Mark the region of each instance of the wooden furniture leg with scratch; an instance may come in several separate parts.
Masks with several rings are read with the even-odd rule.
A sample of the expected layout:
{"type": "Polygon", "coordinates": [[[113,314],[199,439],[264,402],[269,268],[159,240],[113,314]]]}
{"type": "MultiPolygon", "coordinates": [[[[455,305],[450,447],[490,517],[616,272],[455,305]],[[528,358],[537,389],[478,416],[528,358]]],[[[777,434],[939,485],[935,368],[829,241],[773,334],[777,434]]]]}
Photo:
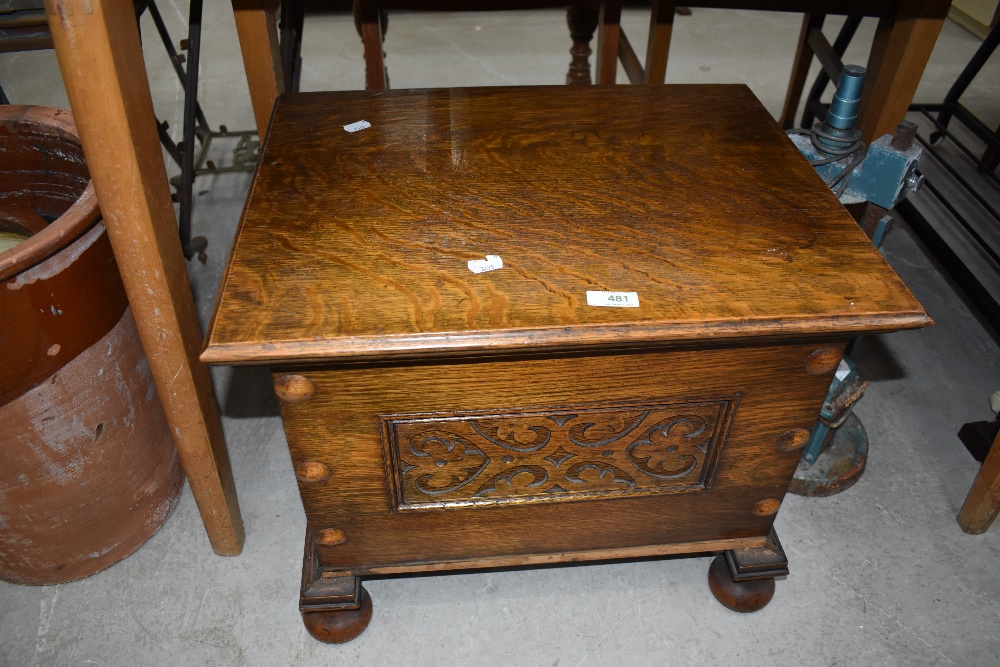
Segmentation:
{"type": "Polygon", "coordinates": [[[127,0],[47,0],[46,7],[57,56],[109,237],[150,366],[150,370],[213,549],[220,555],[237,555],[242,549],[244,532],[228,457],[207,367],[198,360],[200,333],[181,248],[153,111],[132,3],[127,0]]]}
{"type": "Polygon", "coordinates": [[[373,610],[360,580],[365,576],[720,551],[724,559],[710,573],[710,587],[725,605],[748,612],[764,605],[787,564],[772,525],[847,341],[854,334],[926,326],[930,319],[746,86],[553,86],[284,94],[279,98],[220,292],[202,359],[209,363],[270,366],[307,521],[300,605],[308,631],[323,641],[347,641],[365,629],[373,610]],[[350,133],[343,127],[363,118],[371,127],[350,133]]]}
{"type": "Polygon", "coordinates": [[[980,534],[986,532],[992,524],[1000,511],[1000,433],[993,443],[965,501],[958,516],[959,523],[965,532],[973,534],[980,534]]]}

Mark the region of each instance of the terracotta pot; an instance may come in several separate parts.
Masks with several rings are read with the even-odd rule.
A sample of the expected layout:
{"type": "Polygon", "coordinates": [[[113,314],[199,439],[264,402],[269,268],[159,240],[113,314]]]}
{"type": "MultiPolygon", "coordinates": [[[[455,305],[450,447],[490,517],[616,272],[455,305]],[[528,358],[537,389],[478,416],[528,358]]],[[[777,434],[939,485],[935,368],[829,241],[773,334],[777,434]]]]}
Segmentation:
{"type": "Polygon", "coordinates": [[[69,111],[36,107],[0,106],[0,238],[9,245],[20,237],[25,240],[0,253],[0,579],[23,584],[54,584],[73,580],[101,571],[134,551],[160,528],[174,507],[183,484],[182,470],[132,317],[69,111]]]}

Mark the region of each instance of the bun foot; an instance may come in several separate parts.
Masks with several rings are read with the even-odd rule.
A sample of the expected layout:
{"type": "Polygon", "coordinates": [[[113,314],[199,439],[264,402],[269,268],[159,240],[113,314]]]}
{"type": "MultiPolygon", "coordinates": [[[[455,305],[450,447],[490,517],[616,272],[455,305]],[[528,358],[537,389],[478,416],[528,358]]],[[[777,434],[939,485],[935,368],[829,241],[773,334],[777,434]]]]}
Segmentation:
{"type": "Polygon", "coordinates": [[[718,601],[731,610],[744,613],[758,611],[770,602],[775,592],[775,583],[773,578],[754,579],[740,582],[734,580],[724,553],[714,559],[709,569],[708,580],[711,591],[718,601]]]}
{"type": "Polygon", "coordinates": [[[331,611],[302,611],[303,623],[310,634],[317,640],[328,643],[344,643],[352,640],[361,634],[367,627],[372,617],[372,600],[366,589],[361,586],[360,593],[360,607],[356,609],[331,611]]]}

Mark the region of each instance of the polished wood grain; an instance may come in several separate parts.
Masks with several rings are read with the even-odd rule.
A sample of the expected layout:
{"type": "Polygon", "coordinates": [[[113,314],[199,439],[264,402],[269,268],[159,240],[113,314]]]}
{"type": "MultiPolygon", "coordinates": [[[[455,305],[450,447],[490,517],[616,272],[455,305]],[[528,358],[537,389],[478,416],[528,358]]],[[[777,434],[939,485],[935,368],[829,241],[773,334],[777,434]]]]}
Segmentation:
{"type": "Polygon", "coordinates": [[[605,348],[719,340],[856,333],[924,326],[930,319],[745,86],[707,86],[475,89],[298,94],[281,97],[223,284],[203,360],[215,363],[244,364],[605,348]],[[639,308],[588,307],[587,290],[636,291],[639,308]],[[501,255],[504,269],[476,275],[465,264],[488,254],[501,255]],[[351,134],[340,127],[363,118],[373,127],[351,134]]]}
{"type": "Polygon", "coordinates": [[[131,4],[106,0],[47,0],[46,8],[57,56],[90,172],[125,289],[171,431],[214,551],[221,555],[237,555],[242,549],[244,534],[236,493],[208,369],[197,360],[201,338],[186,268],[182,254],[143,61],[137,26],[131,4]]]}

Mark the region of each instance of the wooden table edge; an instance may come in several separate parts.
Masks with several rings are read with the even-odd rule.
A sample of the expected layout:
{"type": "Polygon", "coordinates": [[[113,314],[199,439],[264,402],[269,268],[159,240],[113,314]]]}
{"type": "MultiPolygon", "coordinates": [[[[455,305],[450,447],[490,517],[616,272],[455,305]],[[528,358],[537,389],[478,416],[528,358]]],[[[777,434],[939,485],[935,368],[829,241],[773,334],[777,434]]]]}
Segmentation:
{"type": "Polygon", "coordinates": [[[205,363],[227,365],[251,365],[399,360],[413,358],[469,357],[514,354],[573,352],[655,347],[662,348],[752,340],[773,341],[828,337],[845,338],[856,335],[890,332],[933,325],[933,321],[922,309],[888,315],[847,317],[838,316],[676,323],[626,323],[579,325],[556,327],[453,332],[421,332],[405,334],[350,336],[265,343],[255,342],[213,343],[210,336],[199,359],[205,363]]]}

